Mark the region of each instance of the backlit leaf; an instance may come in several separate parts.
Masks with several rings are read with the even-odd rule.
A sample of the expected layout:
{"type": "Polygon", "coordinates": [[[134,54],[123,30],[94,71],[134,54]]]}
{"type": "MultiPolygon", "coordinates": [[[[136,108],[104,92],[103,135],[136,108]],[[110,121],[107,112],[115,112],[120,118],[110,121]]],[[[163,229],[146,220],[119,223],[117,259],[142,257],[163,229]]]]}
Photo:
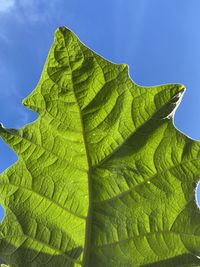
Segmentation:
{"type": "Polygon", "coordinates": [[[200,214],[195,202],[194,191],[200,175],[200,143],[189,138],[177,130],[173,123],[173,115],[184,91],[184,86],[177,84],[170,84],[151,87],[142,87],[134,83],[129,77],[127,64],[116,65],[104,59],[83,45],[73,33],[63,26],[56,31],[54,43],[49,54],[40,80],[34,92],[24,100],[24,105],[39,113],[38,120],[17,130],[0,127],[0,135],[18,155],[18,161],[0,175],[0,198],[6,214],[0,228],[0,257],[12,266],[27,267],[53,266],[90,267],[137,267],[200,266],[200,214]]]}

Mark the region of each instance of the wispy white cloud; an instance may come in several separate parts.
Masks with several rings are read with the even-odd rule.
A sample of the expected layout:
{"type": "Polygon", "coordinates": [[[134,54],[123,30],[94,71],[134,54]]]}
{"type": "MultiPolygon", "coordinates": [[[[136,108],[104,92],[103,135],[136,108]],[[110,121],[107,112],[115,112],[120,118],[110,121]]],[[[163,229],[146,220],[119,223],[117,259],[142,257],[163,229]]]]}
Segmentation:
{"type": "Polygon", "coordinates": [[[1,0],[0,3],[0,12],[9,12],[15,5],[15,0],[1,0]]]}
{"type": "Polygon", "coordinates": [[[49,1],[43,0],[0,0],[0,14],[5,13],[14,16],[18,21],[27,23],[28,22],[35,23],[40,22],[44,22],[51,18],[54,13],[56,7],[57,13],[59,12],[60,3],[63,1],[61,0],[52,0],[48,2],[49,1]],[[11,12],[9,11],[14,11],[15,12],[11,12]]]}
{"type": "Polygon", "coordinates": [[[50,19],[52,15],[55,11],[55,8],[60,9],[58,8],[59,6],[60,0],[52,0],[48,2],[49,1],[43,0],[18,0],[18,2],[16,2],[16,6],[18,10],[20,10],[21,19],[24,19],[24,21],[33,23],[44,22],[48,21],[48,19],[50,19]]]}

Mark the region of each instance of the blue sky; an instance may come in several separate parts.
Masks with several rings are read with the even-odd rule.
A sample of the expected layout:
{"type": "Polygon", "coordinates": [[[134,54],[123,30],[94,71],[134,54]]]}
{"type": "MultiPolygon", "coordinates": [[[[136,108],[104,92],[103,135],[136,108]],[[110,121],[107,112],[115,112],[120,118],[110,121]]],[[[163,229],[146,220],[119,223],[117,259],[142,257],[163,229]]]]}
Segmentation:
{"type": "MultiPolygon", "coordinates": [[[[18,128],[36,118],[36,114],[22,106],[21,102],[35,87],[39,79],[48,52],[53,40],[53,35],[56,28],[63,24],[74,31],[84,43],[106,58],[117,63],[129,63],[131,77],[139,84],[147,86],[165,83],[183,83],[187,89],[182,102],[175,114],[175,124],[178,129],[193,138],[200,140],[200,30],[200,0],[194,0],[116,0],[103,0],[99,1],[89,0],[9,0],[0,0],[0,94],[1,98],[0,113],[0,121],[7,127],[18,128]]],[[[17,156],[0,140],[0,172],[16,161],[17,156]]]]}

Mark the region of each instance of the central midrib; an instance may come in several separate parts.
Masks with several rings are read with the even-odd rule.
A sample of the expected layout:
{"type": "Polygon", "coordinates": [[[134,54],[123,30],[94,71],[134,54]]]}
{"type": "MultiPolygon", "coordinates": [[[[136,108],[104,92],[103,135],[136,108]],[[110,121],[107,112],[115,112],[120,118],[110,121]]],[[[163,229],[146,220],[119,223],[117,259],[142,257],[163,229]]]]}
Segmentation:
{"type": "MultiPolygon", "coordinates": [[[[84,245],[83,256],[82,267],[89,267],[90,252],[91,242],[91,236],[92,216],[92,210],[93,212],[92,203],[92,185],[91,181],[92,173],[92,165],[88,150],[87,143],[85,135],[85,130],[82,116],[81,111],[76,95],[73,84],[73,78],[71,75],[71,79],[72,93],[73,93],[75,102],[78,108],[81,125],[82,131],[83,140],[85,148],[88,166],[88,201],[89,199],[88,207],[88,211],[86,219],[85,236],[85,241],[84,245]]],[[[72,71],[70,63],[70,59],[69,62],[69,68],[71,69],[71,73],[72,71]]],[[[68,51],[66,45],[65,45],[67,53],[69,52],[68,51]]],[[[68,53],[68,58],[69,58],[69,54],[68,53]]]]}
{"type": "Polygon", "coordinates": [[[73,93],[79,112],[80,119],[82,131],[84,145],[85,147],[86,154],[88,166],[88,197],[89,201],[88,206],[88,212],[86,220],[85,240],[83,255],[82,267],[89,267],[90,252],[91,242],[91,236],[92,216],[93,211],[92,202],[92,184],[91,180],[92,174],[92,166],[87,145],[87,143],[85,135],[85,131],[80,107],[77,100],[75,92],[73,86],[73,82],[72,84],[72,89],[73,93]]]}

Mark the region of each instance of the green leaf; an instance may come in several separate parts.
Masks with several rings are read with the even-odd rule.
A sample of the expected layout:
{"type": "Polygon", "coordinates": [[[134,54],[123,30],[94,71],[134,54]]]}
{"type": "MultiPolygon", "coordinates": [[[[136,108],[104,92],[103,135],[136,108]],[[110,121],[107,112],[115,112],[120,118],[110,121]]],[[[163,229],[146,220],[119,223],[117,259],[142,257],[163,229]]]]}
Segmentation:
{"type": "Polygon", "coordinates": [[[19,156],[18,161],[0,175],[0,195],[6,214],[0,229],[0,257],[8,262],[11,266],[29,267],[52,266],[115,267],[200,266],[200,213],[195,202],[194,191],[200,175],[200,143],[184,135],[175,128],[173,122],[173,115],[184,91],[184,85],[172,84],[150,87],[142,87],[136,84],[130,79],[127,66],[114,64],[104,59],[83,45],[74,34],[62,26],[56,31],[55,40],[47,59],[40,81],[33,93],[24,100],[24,105],[40,114],[36,121],[18,130],[1,128],[0,133],[2,137],[19,156]]]}

